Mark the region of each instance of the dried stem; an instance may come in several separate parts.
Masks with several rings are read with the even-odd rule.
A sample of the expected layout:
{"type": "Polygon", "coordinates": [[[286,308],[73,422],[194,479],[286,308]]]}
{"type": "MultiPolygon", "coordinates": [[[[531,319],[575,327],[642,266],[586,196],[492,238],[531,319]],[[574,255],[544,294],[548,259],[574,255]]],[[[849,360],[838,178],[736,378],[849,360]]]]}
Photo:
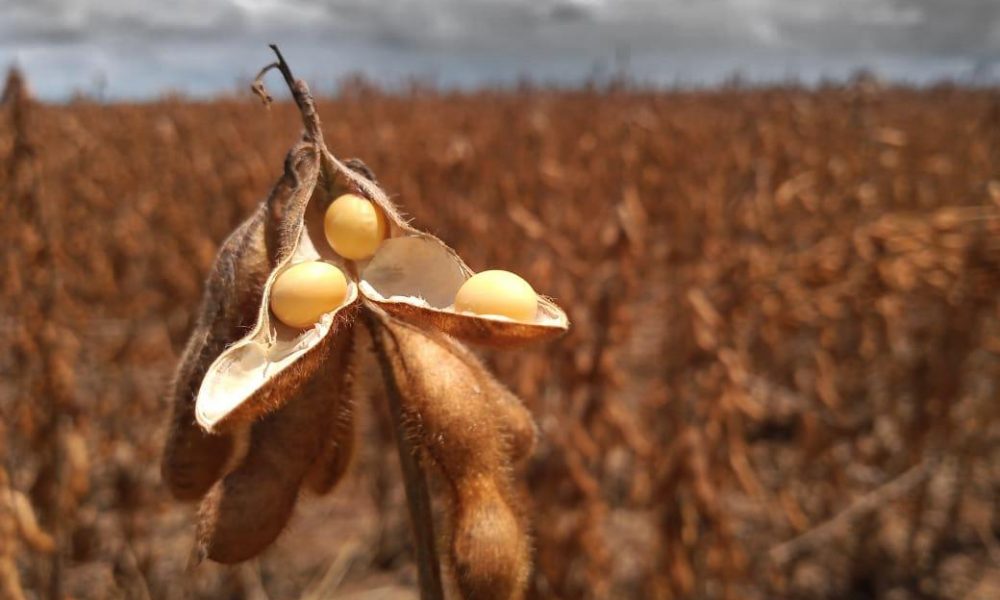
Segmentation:
{"type": "Polygon", "coordinates": [[[769,550],[770,559],[779,564],[787,562],[803,552],[829,540],[830,537],[843,530],[856,519],[881,508],[888,503],[897,499],[925,480],[932,472],[938,461],[934,459],[926,459],[885,484],[863,496],[832,518],[796,537],[769,550]]]}
{"type": "Polygon", "coordinates": [[[64,537],[68,523],[64,503],[66,471],[65,450],[62,443],[65,431],[71,427],[72,400],[63,387],[57,384],[61,350],[58,343],[62,327],[60,320],[62,297],[59,241],[62,237],[59,228],[61,223],[53,217],[42,191],[39,167],[31,133],[34,106],[22,74],[15,69],[8,76],[2,100],[10,105],[10,116],[14,137],[13,153],[9,165],[9,177],[14,186],[13,197],[15,208],[34,230],[41,242],[34,255],[28,255],[33,267],[47,273],[46,283],[37,290],[37,302],[29,318],[35,323],[33,329],[41,356],[41,378],[32,391],[39,394],[42,425],[36,434],[43,443],[43,463],[52,474],[47,489],[39,502],[45,524],[56,544],[56,548],[49,556],[46,590],[46,596],[55,600],[63,597],[63,559],[64,537]]]}
{"type": "Polygon", "coordinates": [[[444,598],[434,530],[430,496],[425,476],[413,447],[404,430],[400,390],[394,374],[387,348],[382,337],[383,327],[377,316],[370,310],[364,310],[363,317],[371,336],[374,350],[382,372],[394,435],[398,451],[413,532],[421,600],[440,600],[444,598]]]}
{"type": "MultiPolygon", "coordinates": [[[[415,449],[411,444],[404,431],[400,391],[394,376],[388,351],[381,336],[382,328],[378,318],[370,311],[364,311],[364,318],[371,335],[374,347],[382,372],[402,471],[413,532],[421,595],[422,600],[440,600],[444,598],[434,530],[430,496],[425,476],[419,464],[415,449]]],[[[326,159],[341,169],[369,193],[382,193],[363,177],[357,176],[333,157],[326,148],[314,102],[307,86],[303,81],[295,79],[288,64],[275,44],[270,44],[277,57],[277,61],[264,67],[258,74],[251,87],[267,106],[272,100],[263,83],[263,76],[273,69],[277,69],[282,75],[300,111],[305,128],[305,138],[317,144],[326,159]]]]}
{"type": "Polygon", "coordinates": [[[306,138],[323,146],[323,139],[318,114],[316,110],[313,98],[305,82],[294,78],[290,68],[276,44],[269,45],[279,60],[264,67],[255,78],[251,86],[252,91],[261,98],[265,105],[269,105],[273,100],[263,84],[263,78],[271,69],[277,69],[282,75],[301,114],[306,132],[306,138]]]}

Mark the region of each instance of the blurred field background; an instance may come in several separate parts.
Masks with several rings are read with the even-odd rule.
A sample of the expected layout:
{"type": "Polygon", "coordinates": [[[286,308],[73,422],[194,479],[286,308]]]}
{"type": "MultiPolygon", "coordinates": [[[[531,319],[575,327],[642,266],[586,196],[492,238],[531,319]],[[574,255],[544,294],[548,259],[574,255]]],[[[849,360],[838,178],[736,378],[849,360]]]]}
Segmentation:
{"type": "MultiPolygon", "coordinates": [[[[532,598],[997,598],[1000,587],[1000,89],[901,88],[863,76],[848,84],[818,88],[728,86],[710,91],[649,91],[618,81],[565,92],[533,87],[449,94],[418,86],[389,94],[358,79],[318,105],[332,151],[364,160],[420,227],[445,239],[472,267],[513,269],[569,309],[571,334],[542,348],[486,356],[502,378],[527,401],[542,430],[541,445],[519,479],[531,500],[536,552],[532,598]]],[[[267,109],[251,98],[104,104],[82,98],[61,105],[35,103],[10,79],[0,120],[0,271],[0,450],[8,477],[0,514],[0,562],[15,567],[30,598],[170,598],[415,597],[408,531],[394,451],[377,419],[380,398],[361,404],[363,447],[346,482],[327,497],[306,499],[277,545],[252,565],[234,569],[207,564],[188,574],[194,508],[173,502],[159,480],[158,461],[168,414],[165,388],[186,337],[216,248],[276,182],[301,125],[290,103],[267,109]],[[13,491],[24,493],[56,548],[19,536],[13,491]]]]}

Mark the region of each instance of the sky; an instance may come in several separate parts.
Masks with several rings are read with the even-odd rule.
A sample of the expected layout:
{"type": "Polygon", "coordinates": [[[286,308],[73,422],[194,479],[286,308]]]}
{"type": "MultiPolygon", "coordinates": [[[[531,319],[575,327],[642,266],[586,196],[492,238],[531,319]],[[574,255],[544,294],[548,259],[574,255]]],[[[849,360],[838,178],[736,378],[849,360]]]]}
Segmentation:
{"type": "Polygon", "coordinates": [[[1000,0],[160,0],[0,0],[0,66],[16,64],[23,68],[36,95],[55,101],[81,93],[109,98],[142,99],[173,91],[199,97],[237,91],[271,58],[266,43],[277,42],[298,74],[320,90],[332,90],[347,74],[358,73],[384,86],[398,85],[414,79],[449,87],[508,85],[525,78],[569,86],[623,71],[643,83],[669,86],[712,85],[739,73],[746,81],[767,82],[797,79],[811,84],[826,78],[846,79],[863,67],[884,78],[922,84],[946,78],[1000,84],[1000,0]]]}

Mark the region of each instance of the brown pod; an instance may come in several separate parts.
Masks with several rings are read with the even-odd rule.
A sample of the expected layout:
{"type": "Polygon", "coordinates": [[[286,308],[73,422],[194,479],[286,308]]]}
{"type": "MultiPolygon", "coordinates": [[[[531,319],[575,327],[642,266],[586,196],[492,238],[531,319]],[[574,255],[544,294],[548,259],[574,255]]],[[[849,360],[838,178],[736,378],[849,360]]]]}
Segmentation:
{"type": "Polygon", "coordinates": [[[510,493],[497,489],[498,477],[466,480],[455,490],[452,521],[452,560],[457,582],[464,597],[488,600],[506,600],[522,598],[530,571],[530,538],[524,530],[523,519],[509,501],[510,493]]]}
{"type": "Polygon", "coordinates": [[[314,493],[325,494],[332,490],[345,474],[354,456],[355,444],[354,421],[354,379],[360,354],[351,339],[354,333],[353,329],[349,332],[340,357],[334,358],[332,364],[344,366],[325,374],[331,407],[325,425],[324,443],[319,455],[307,474],[306,484],[314,493]]]}
{"type": "Polygon", "coordinates": [[[495,399],[500,425],[504,432],[507,449],[514,464],[520,464],[528,459],[534,452],[537,443],[538,433],[538,427],[530,411],[523,405],[522,401],[505,386],[494,378],[490,373],[486,371],[486,384],[491,391],[487,392],[495,399]]]}
{"type": "Polygon", "coordinates": [[[260,204],[252,216],[235,230],[222,245],[207,278],[205,294],[200,307],[194,329],[186,345],[172,384],[173,414],[161,463],[162,478],[173,495],[182,500],[195,500],[203,496],[210,486],[221,477],[232,453],[233,441],[229,435],[209,434],[196,424],[195,401],[204,377],[210,366],[224,350],[243,336],[256,322],[265,283],[273,263],[278,237],[270,233],[277,229],[270,215],[284,213],[284,207],[295,202],[303,193],[301,183],[313,180],[319,164],[314,150],[311,161],[307,146],[300,146],[289,153],[285,173],[266,200],[260,204]]]}
{"type": "MultiPolygon", "coordinates": [[[[313,377],[278,410],[262,417],[251,426],[250,443],[242,462],[214,486],[205,497],[200,508],[196,536],[198,555],[222,563],[231,564],[250,559],[263,551],[278,537],[290,518],[303,481],[323,451],[331,416],[337,409],[331,397],[328,381],[323,377],[313,377]]],[[[327,338],[329,347],[323,350],[327,357],[318,367],[326,374],[340,367],[342,358],[351,346],[350,336],[333,335],[327,338]]]]}
{"type": "Polygon", "coordinates": [[[447,343],[432,338],[418,328],[390,319],[383,319],[385,341],[402,394],[401,401],[408,433],[433,461],[447,481],[452,501],[451,556],[459,586],[465,598],[506,599],[521,597],[530,570],[530,538],[511,477],[512,463],[497,416],[493,399],[481,382],[481,375],[447,343]]]}
{"type": "Polygon", "coordinates": [[[494,401],[494,409],[497,413],[500,426],[505,435],[508,451],[514,464],[519,464],[531,456],[536,447],[538,435],[538,427],[531,412],[524,405],[521,399],[495,377],[472,352],[456,341],[451,340],[456,353],[464,359],[479,376],[486,392],[494,401]]]}
{"type": "Polygon", "coordinates": [[[427,343],[439,343],[447,347],[454,354],[463,360],[476,376],[485,393],[492,401],[492,408],[495,412],[506,442],[509,455],[515,464],[519,464],[528,458],[533,452],[537,443],[538,427],[531,413],[524,405],[522,401],[492,374],[475,354],[462,344],[448,335],[427,330],[427,343]]]}
{"type": "Polygon", "coordinates": [[[287,203],[270,207],[267,232],[269,246],[277,249],[257,306],[255,326],[227,348],[211,364],[200,385],[195,410],[196,421],[207,431],[225,431],[235,424],[248,422],[263,414],[276,410],[291,396],[303,388],[325,358],[323,340],[341,334],[353,325],[354,308],[359,297],[358,286],[349,278],[354,266],[336,254],[325,240],[323,229],[324,213],[332,201],[342,194],[359,192],[353,181],[338,170],[320,167],[321,149],[307,145],[301,161],[308,161],[309,167],[299,178],[299,191],[287,203]],[[318,261],[335,265],[348,277],[346,298],[340,306],[322,316],[318,322],[306,328],[289,327],[276,318],[270,308],[272,286],[285,271],[299,263],[318,261]]]}

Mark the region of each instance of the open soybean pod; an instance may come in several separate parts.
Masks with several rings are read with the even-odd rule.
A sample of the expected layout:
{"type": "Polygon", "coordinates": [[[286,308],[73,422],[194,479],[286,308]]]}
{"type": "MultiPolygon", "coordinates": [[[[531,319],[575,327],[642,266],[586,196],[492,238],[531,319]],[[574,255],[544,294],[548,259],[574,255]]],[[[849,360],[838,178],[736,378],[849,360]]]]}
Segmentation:
{"type": "MultiPolygon", "coordinates": [[[[209,369],[198,394],[196,416],[204,429],[225,431],[249,424],[250,443],[232,469],[210,489],[201,504],[196,537],[198,557],[229,564],[251,559],[269,546],[286,526],[304,483],[320,494],[329,491],[343,475],[352,454],[351,383],[354,319],[360,307],[357,285],[353,281],[354,266],[334,252],[324,238],[324,214],[332,201],[346,194],[360,194],[349,171],[339,165],[312,163],[313,170],[299,180],[302,190],[274,222],[280,225],[273,233],[281,249],[263,288],[255,328],[221,354],[209,369]],[[342,279],[346,289],[339,303],[306,324],[288,325],[294,314],[283,314],[275,305],[279,296],[274,291],[286,275],[301,265],[331,265],[347,276],[342,279]]],[[[317,281],[306,278],[305,288],[314,288],[317,281]]]]}
{"type": "MultiPolygon", "coordinates": [[[[310,167],[300,177],[298,190],[280,215],[274,215],[270,223],[276,227],[271,236],[279,246],[277,259],[263,289],[254,327],[242,338],[223,351],[209,368],[199,389],[195,413],[198,422],[206,431],[226,431],[234,424],[247,422],[279,408],[290,398],[299,393],[310,378],[316,376],[320,365],[332,350],[335,338],[353,325],[359,302],[358,286],[352,277],[354,266],[335,252],[325,240],[323,223],[325,212],[333,200],[345,194],[365,193],[354,182],[359,179],[342,163],[334,164],[325,161],[320,149],[314,147],[308,158],[310,167]],[[305,264],[331,265],[342,272],[347,291],[339,305],[320,315],[314,323],[289,325],[276,318],[273,293],[282,276],[305,264]]],[[[346,364],[331,365],[334,370],[346,368],[346,364]]]]}
{"type": "Polygon", "coordinates": [[[207,277],[206,288],[193,331],[188,341],[173,380],[172,390],[173,414],[161,465],[164,480],[173,495],[182,501],[199,499],[230,465],[242,444],[241,435],[208,433],[195,422],[196,396],[206,374],[217,357],[255,325],[265,282],[281,254],[281,218],[290,206],[298,204],[304,188],[315,182],[317,170],[317,152],[314,145],[302,142],[289,152],[284,173],[269,195],[245,221],[225,240],[207,277]]]}
{"type": "Polygon", "coordinates": [[[537,311],[531,320],[517,320],[497,315],[468,313],[455,310],[455,299],[463,285],[475,274],[453,249],[436,237],[413,228],[405,222],[385,196],[375,188],[368,195],[385,213],[389,226],[389,235],[371,258],[359,263],[360,288],[363,296],[393,316],[429,329],[436,329],[470,343],[495,347],[514,347],[558,337],[568,330],[569,322],[565,312],[551,300],[543,296],[537,297],[537,311]]]}

